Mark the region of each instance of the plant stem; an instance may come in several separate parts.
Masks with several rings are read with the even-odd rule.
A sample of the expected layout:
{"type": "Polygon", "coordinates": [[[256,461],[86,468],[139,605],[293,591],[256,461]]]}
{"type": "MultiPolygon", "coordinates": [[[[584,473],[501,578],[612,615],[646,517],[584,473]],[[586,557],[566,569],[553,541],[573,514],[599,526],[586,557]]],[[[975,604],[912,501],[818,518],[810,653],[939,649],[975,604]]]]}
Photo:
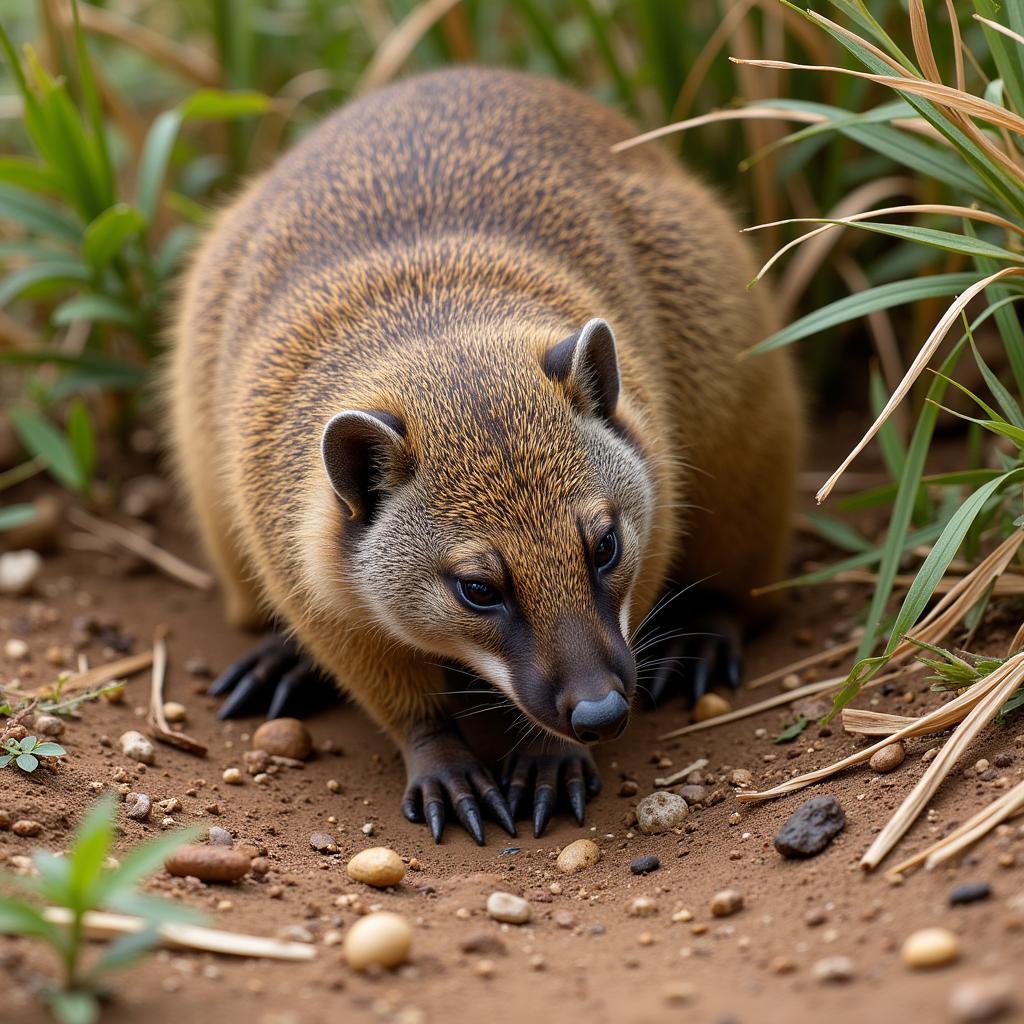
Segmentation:
{"type": "Polygon", "coordinates": [[[45,467],[45,460],[40,457],[36,457],[10,469],[0,474],[0,492],[16,485],[42,472],[45,467]]]}

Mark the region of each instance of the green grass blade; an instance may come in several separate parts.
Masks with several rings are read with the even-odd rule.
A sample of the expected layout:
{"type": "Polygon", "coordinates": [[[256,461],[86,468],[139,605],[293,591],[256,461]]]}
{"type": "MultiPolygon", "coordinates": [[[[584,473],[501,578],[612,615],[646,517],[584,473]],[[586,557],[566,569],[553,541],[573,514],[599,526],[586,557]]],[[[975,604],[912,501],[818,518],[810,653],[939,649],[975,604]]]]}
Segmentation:
{"type": "Polygon", "coordinates": [[[104,295],[86,294],[66,300],[53,311],[50,318],[51,323],[56,326],[64,326],[77,321],[84,321],[115,324],[134,330],[138,329],[139,323],[138,316],[130,307],[119,301],[104,295]]]}
{"type": "Polygon", "coordinates": [[[103,271],[119,253],[128,240],[140,234],[145,226],[146,222],[142,214],[135,208],[127,204],[120,203],[106,209],[87,226],[84,234],[82,251],[85,259],[96,271],[103,271]]]}
{"type": "Polygon", "coordinates": [[[49,471],[60,482],[71,489],[79,491],[83,490],[86,484],[68,441],[49,421],[33,410],[22,409],[11,412],[12,424],[26,450],[33,456],[43,459],[49,471]]]}

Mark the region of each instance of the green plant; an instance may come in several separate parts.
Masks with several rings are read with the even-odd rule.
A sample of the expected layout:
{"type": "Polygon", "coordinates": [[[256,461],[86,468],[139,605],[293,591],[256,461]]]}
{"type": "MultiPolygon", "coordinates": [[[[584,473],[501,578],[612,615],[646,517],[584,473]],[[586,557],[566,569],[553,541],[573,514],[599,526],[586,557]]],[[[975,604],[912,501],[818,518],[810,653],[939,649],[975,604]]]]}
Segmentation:
{"type": "Polygon", "coordinates": [[[158,940],[158,926],[169,921],[196,920],[196,914],[169,902],[136,892],[137,883],[160,867],[171,851],[197,834],[196,828],[164,834],[131,850],[115,868],[107,865],[114,838],[115,801],[107,796],[94,805],[79,825],[71,850],[64,856],[38,850],[33,856],[37,877],[5,877],[1,881],[22,890],[30,899],[0,895],[0,933],[43,940],[57,956],[61,965],[61,981],[45,991],[47,1002],[61,1024],[90,1024],[97,1019],[106,976],[129,965],[150,950],[158,940]],[[86,915],[102,908],[137,916],[143,923],[141,930],[124,935],[109,943],[99,957],[86,966],[86,915]],[[46,908],[64,908],[65,914],[54,913],[46,908]]]}
{"type": "Polygon", "coordinates": [[[19,740],[9,739],[5,745],[6,753],[0,756],[0,768],[13,764],[20,769],[28,773],[34,772],[38,766],[40,757],[59,757],[66,754],[65,748],[55,742],[43,741],[34,736],[26,736],[19,740]]]}

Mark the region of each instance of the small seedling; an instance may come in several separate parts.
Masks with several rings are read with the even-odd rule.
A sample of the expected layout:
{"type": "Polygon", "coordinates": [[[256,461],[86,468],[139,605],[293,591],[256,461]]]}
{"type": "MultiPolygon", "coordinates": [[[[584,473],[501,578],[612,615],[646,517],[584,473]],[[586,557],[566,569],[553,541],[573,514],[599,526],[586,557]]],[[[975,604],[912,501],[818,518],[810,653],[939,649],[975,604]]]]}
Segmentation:
{"type": "Polygon", "coordinates": [[[803,733],[810,723],[809,719],[803,715],[799,715],[796,719],[785,726],[773,742],[777,744],[781,744],[790,743],[794,741],[803,733]]]}
{"type": "Polygon", "coordinates": [[[116,868],[106,866],[114,837],[114,799],[102,798],[82,820],[70,851],[62,857],[48,851],[38,851],[32,856],[38,875],[32,878],[0,876],[4,889],[16,886],[46,907],[62,908],[71,916],[67,924],[58,924],[34,902],[12,896],[0,896],[0,933],[41,939],[55,952],[62,966],[62,978],[42,993],[59,1024],[92,1024],[97,1020],[106,976],[133,963],[157,944],[159,925],[174,921],[196,922],[198,915],[186,908],[136,891],[136,883],[159,868],[172,850],[196,837],[199,829],[181,830],[163,835],[130,851],[116,868]],[[141,919],[142,929],[113,940],[88,966],[83,963],[86,946],[86,914],[100,908],[129,914],[141,919]]]}
{"type": "Polygon", "coordinates": [[[39,758],[59,757],[66,754],[66,750],[59,744],[47,741],[42,741],[34,736],[27,736],[19,740],[9,739],[5,746],[6,753],[0,756],[0,769],[12,763],[22,770],[28,773],[34,772],[39,765],[39,758]]]}

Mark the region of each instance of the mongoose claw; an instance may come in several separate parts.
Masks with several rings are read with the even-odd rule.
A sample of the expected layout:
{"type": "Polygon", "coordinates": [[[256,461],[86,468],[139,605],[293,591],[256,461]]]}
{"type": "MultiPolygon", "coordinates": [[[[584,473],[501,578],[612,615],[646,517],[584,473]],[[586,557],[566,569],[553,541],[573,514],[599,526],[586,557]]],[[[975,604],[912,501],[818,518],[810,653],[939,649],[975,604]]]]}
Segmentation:
{"type": "Polygon", "coordinates": [[[582,825],[585,819],[587,801],[600,791],[601,785],[596,767],[583,748],[568,748],[564,753],[535,753],[527,751],[514,754],[506,764],[503,778],[512,815],[518,817],[519,810],[526,807],[525,797],[532,787],[532,823],[534,838],[539,838],[547,828],[559,798],[559,784],[577,824],[582,825]]]}
{"type": "Polygon", "coordinates": [[[289,709],[299,714],[310,711],[309,682],[320,678],[313,664],[292,641],[277,634],[271,634],[256,648],[235,661],[214,681],[208,692],[215,696],[229,695],[218,712],[218,717],[224,719],[242,715],[269,697],[268,719],[280,717],[289,709]],[[301,707],[295,699],[300,693],[302,697],[301,707]]]}
{"type": "Polygon", "coordinates": [[[458,738],[447,734],[438,734],[411,744],[406,757],[410,766],[408,782],[401,806],[403,814],[411,822],[428,824],[435,843],[440,843],[447,820],[448,808],[452,810],[456,818],[477,844],[483,846],[486,842],[481,805],[511,837],[517,834],[513,816],[499,788],[486,768],[474,758],[458,738]],[[420,764],[424,765],[424,771],[414,770],[420,764]]]}

